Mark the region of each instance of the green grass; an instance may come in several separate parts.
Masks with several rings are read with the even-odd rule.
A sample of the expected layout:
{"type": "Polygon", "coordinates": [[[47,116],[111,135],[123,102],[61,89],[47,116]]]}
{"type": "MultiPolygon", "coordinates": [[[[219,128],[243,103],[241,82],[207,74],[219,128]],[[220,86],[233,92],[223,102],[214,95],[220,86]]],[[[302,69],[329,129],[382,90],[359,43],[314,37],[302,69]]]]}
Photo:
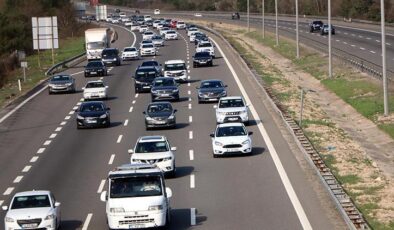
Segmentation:
{"type": "Polygon", "coordinates": [[[339,179],[340,183],[345,184],[350,184],[348,185],[356,184],[361,181],[361,179],[358,175],[350,174],[348,175],[343,175],[345,176],[338,175],[338,181],[339,179]]]}
{"type": "Polygon", "coordinates": [[[388,134],[394,139],[394,124],[379,124],[378,127],[382,130],[386,132],[388,134]]]}
{"type": "MultiPolygon", "coordinates": [[[[0,108],[4,106],[9,101],[26,92],[31,89],[36,85],[42,80],[46,78],[45,71],[52,66],[52,60],[51,49],[46,51],[40,52],[40,56],[41,68],[39,68],[38,63],[38,56],[36,51],[34,54],[27,57],[26,60],[28,63],[28,67],[26,71],[26,77],[27,81],[22,83],[22,92],[19,92],[17,80],[19,79],[23,79],[23,74],[22,69],[17,69],[11,73],[9,79],[2,89],[0,89],[0,108]]],[[[61,47],[55,51],[55,64],[77,55],[84,51],[84,37],[77,37],[68,39],[64,40],[61,40],[59,46],[61,47]]]]}

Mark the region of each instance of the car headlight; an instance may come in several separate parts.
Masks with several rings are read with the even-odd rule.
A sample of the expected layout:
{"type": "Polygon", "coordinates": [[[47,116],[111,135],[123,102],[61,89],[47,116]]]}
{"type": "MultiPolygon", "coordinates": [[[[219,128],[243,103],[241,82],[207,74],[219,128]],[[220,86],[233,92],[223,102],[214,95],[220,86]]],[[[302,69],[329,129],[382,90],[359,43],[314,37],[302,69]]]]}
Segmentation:
{"type": "Polygon", "coordinates": [[[242,146],[243,145],[249,144],[249,140],[244,140],[246,141],[242,142],[242,146]]]}
{"type": "Polygon", "coordinates": [[[77,115],[77,119],[83,119],[85,118],[79,115],[77,115]]]}
{"type": "Polygon", "coordinates": [[[110,208],[110,212],[113,213],[121,213],[125,212],[124,208],[118,208],[120,207],[116,208],[110,208]]]}
{"type": "Polygon", "coordinates": [[[172,160],[172,157],[167,157],[162,159],[164,160],[162,161],[167,161],[172,160]]]}
{"type": "Polygon", "coordinates": [[[104,114],[99,117],[103,119],[107,117],[107,114],[104,114]]]}
{"type": "Polygon", "coordinates": [[[54,214],[49,214],[51,215],[47,215],[45,218],[45,220],[52,220],[56,217],[55,216],[54,214]]]}
{"type": "Polygon", "coordinates": [[[146,120],[151,121],[155,120],[154,119],[148,116],[146,116],[146,120]]]}
{"type": "Polygon", "coordinates": [[[158,210],[162,210],[163,209],[163,205],[152,205],[154,206],[149,206],[148,210],[151,211],[158,210]]]}
{"type": "Polygon", "coordinates": [[[5,222],[10,223],[14,222],[14,219],[9,217],[5,217],[5,222]]]}
{"type": "Polygon", "coordinates": [[[73,83],[67,83],[64,85],[69,86],[73,85],[71,84],[73,83]]]}
{"type": "Polygon", "coordinates": [[[132,162],[140,162],[140,160],[136,159],[132,159],[132,162]]]}
{"type": "Polygon", "coordinates": [[[171,115],[167,118],[171,120],[175,118],[174,114],[171,115]]]}
{"type": "Polygon", "coordinates": [[[220,96],[224,96],[228,94],[227,93],[225,90],[221,92],[220,95],[220,96]]]}
{"type": "Polygon", "coordinates": [[[141,82],[136,80],[135,81],[136,84],[141,84],[141,82]]]}
{"type": "Polygon", "coordinates": [[[113,58],[113,61],[116,61],[117,59],[118,58],[113,58]]]}
{"type": "Polygon", "coordinates": [[[203,93],[199,92],[198,91],[198,95],[201,97],[205,96],[204,95],[203,93]]]}
{"type": "Polygon", "coordinates": [[[176,89],[172,90],[173,93],[175,93],[179,91],[179,89],[176,89]]]}
{"type": "Polygon", "coordinates": [[[220,115],[226,115],[226,112],[216,112],[220,115]]]}
{"type": "Polygon", "coordinates": [[[151,93],[155,94],[159,93],[155,90],[152,90],[151,93]]]}
{"type": "Polygon", "coordinates": [[[223,146],[223,144],[221,142],[217,141],[215,141],[214,144],[218,146],[223,146]]]}

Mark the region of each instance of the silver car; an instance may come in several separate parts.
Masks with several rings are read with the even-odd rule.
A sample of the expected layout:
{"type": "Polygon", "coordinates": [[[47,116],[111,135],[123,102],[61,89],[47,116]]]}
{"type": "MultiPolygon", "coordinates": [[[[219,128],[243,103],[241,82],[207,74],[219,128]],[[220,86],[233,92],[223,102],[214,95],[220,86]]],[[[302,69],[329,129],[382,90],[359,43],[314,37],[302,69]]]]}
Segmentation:
{"type": "Polygon", "coordinates": [[[52,76],[50,80],[48,82],[48,93],[50,94],[60,92],[70,92],[74,93],[76,91],[75,84],[75,79],[69,75],[54,75],[56,76],[52,76]]]}

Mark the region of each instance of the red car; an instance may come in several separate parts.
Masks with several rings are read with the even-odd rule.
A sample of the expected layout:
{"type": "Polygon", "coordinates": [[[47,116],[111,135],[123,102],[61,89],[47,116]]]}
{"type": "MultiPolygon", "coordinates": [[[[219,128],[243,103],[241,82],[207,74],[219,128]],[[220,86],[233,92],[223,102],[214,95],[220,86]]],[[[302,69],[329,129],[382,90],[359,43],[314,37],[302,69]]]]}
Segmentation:
{"type": "Polygon", "coordinates": [[[170,27],[172,28],[176,28],[177,23],[178,22],[174,20],[172,21],[171,22],[170,27]]]}

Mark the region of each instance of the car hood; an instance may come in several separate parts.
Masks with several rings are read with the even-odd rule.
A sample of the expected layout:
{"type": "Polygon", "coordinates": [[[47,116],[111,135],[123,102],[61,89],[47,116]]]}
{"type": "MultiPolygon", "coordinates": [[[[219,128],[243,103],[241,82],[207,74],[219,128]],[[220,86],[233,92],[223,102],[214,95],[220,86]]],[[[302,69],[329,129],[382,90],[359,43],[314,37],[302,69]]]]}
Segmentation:
{"type": "Polygon", "coordinates": [[[243,136],[231,136],[221,137],[217,137],[213,140],[221,142],[223,145],[234,144],[240,144],[245,141],[249,139],[250,138],[247,135],[243,136]]]}
{"type": "Polygon", "coordinates": [[[86,70],[96,70],[103,69],[103,67],[86,67],[86,70]]]}
{"type": "Polygon", "coordinates": [[[218,113],[219,112],[232,112],[241,111],[245,111],[246,108],[244,107],[231,107],[227,108],[218,108],[216,109],[218,113]]]}
{"type": "Polygon", "coordinates": [[[20,209],[12,209],[7,212],[7,217],[10,217],[14,219],[27,219],[44,218],[48,215],[53,213],[53,209],[50,207],[44,207],[40,208],[36,208],[20,209]]]}
{"type": "Polygon", "coordinates": [[[148,196],[146,197],[138,197],[124,198],[120,198],[108,199],[108,207],[123,207],[125,210],[125,212],[146,211],[149,209],[149,206],[162,205],[166,202],[164,196],[148,196]]]}
{"type": "Polygon", "coordinates": [[[82,112],[78,113],[79,116],[86,117],[98,117],[106,113],[105,111],[95,111],[91,112],[82,112]]]}
{"type": "Polygon", "coordinates": [[[159,87],[152,87],[152,91],[155,90],[174,90],[179,89],[175,86],[161,86],[159,87]]]}
{"type": "Polygon", "coordinates": [[[206,93],[210,92],[215,93],[219,93],[224,91],[224,88],[203,88],[199,89],[199,92],[202,93],[206,93]]]}
{"type": "Polygon", "coordinates": [[[153,153],[133,153],[131,157],[131,159],[148,160],[161,159],[159,158],[173,157],[173,156],[172,152],[157,152],[153,153]]]}
{"type": "Polygon", "coordinates": [[[168,117],[173,113],[171,112],[156,112],[154,113],[148,113],[148,116],[151,117],[168,117]]]}

